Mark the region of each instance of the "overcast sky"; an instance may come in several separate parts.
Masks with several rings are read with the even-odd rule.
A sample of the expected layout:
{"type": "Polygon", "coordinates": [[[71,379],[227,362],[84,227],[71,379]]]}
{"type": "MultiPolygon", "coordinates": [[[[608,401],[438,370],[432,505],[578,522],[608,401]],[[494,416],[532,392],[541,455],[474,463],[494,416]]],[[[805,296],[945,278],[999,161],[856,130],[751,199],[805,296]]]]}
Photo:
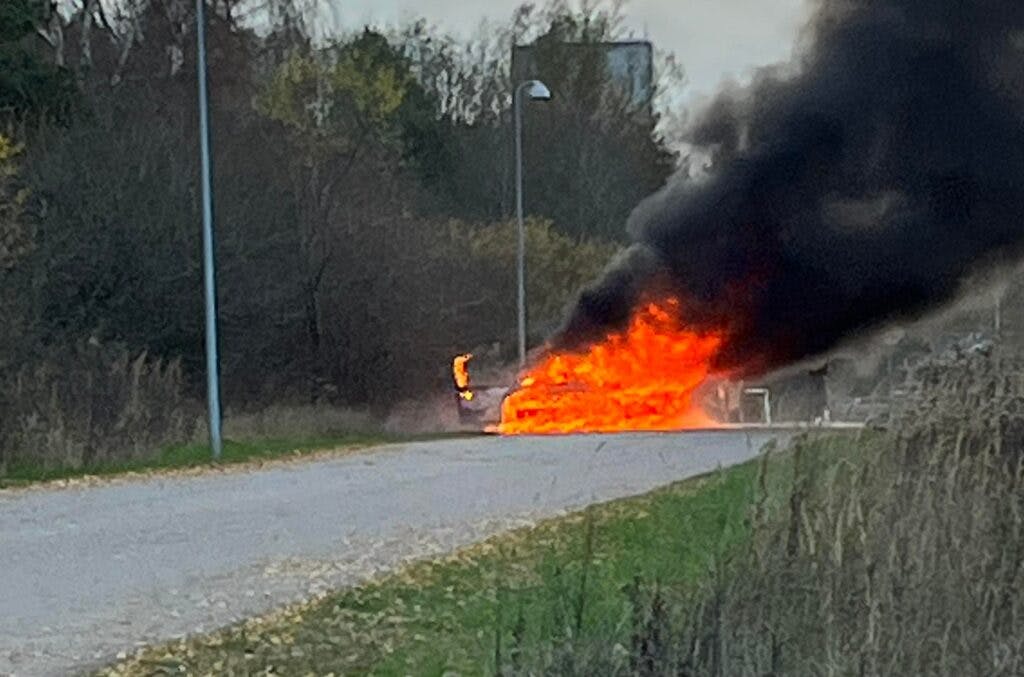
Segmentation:
{"type": "MultiPolygon", "coordinates": [[[[639,37],[649,37],[658,48],[673,51],[686,69],[690,85],[685,98],[713,92],[718,82],[729,76],[740,78],[753,67],[785,60],[790,56],[798,28],[806,17],[807,0],[631,0],[626,6],[629,27],[639,37]]],[[[523,0],[329,0],[336,14],[347,27],[357,27],[362,24],[392,23],[421,15],[443,27],[464,35],[473,31],[484,17],[504,21],[523,0]]]]}

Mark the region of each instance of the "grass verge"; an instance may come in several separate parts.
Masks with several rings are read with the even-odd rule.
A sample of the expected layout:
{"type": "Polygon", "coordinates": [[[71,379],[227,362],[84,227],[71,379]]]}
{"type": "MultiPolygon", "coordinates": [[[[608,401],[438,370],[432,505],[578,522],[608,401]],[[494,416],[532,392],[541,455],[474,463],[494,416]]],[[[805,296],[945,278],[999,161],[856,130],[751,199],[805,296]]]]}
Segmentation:
{"type": "Polygon", "coordinates": [[[107,477],[131,473],[182,470],[209,467],[219,467],[266,461],[299,458],[320,452],[345,449],[355,450],[379,445],[426,439],[431,439],[427,436],[415,437],[382,433],[354,433],[303,439],[271,439],[255,441],[226,441],[220,461],[213,462],[209,445],[203,444],[180,445],[167,447],[151,458],[98,464],[82,468],[51,468],[25,463],[11,465],[0,479],[0,489],[23,487],[41,483],[92,477],[107,477]]]}
{"type": "Polygon", "coordinates": [[[100,673],[106,675],[195,674],[360,674],[393,675],[494,674],[515,667],[522,658],[548,654],[556,662],[562,648],[597,640],[617,646],[628,656],[646,584],[655,584],[664,595],[684,595],[705,580],[727,558],[750,541],[749,515],[763,480],[759,465],[753,463],[680,484],[640,497],[611,503],[492,539],[441,560],[421,562],[374,582],[209,635],[146,650],[137,657],[100,673]]]}

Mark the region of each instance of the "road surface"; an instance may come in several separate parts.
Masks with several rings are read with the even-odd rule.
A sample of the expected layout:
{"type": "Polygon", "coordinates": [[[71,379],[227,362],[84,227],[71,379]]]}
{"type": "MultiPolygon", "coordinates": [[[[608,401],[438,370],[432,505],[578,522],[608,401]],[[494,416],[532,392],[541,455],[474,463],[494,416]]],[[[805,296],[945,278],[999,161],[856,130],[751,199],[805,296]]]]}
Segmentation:
{"type": "Polygon", "coordinates": [[[412,559],[446,552],[532,520],[638,493],[753,458],[770,437],[767,433],[729,432],[526,438],[482,437],[401,445],[324,461],[291,464],[262,470],[191,477],[164,477],[86,488],[0,493],[0,675],[62,675],[101,665],[138,646],[213,629],[334,588],[350,585],[412,559]]]}

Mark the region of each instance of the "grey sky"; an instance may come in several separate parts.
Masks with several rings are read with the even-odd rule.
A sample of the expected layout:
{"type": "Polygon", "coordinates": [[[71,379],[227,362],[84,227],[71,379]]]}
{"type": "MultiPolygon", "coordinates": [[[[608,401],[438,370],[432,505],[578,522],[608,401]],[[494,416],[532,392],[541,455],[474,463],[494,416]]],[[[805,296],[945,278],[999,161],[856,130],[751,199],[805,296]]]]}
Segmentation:
{"type": "MultiPolygon", "coordinates": [[[[724,77],[741,77],[753,67],[785,60],[790,56],[798,28],[806,16],[807,0],[633,0],[626,5],[629,27],[639,37],[650,37],[659,48],[674,51],[687,71],[690,84],[685,98],[710,93],[724,77]]],[[[470,33],[484,18],[504,20],[522,0],[478,0],[472,3],[461,0],[329,0],[343,23],[351,27],[369,23],[392,23],[405,18],[423,16],[446,28],[462,34],[470,33]]]]}

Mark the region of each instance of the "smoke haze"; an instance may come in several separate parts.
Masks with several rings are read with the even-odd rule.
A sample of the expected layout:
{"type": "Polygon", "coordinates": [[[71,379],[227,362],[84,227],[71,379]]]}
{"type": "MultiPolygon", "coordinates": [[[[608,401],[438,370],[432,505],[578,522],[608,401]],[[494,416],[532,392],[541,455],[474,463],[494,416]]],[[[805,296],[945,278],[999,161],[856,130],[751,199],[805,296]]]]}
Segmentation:
{"type": "Polygon", "coordinates": [[[806,31],[802,55],[794,66],[764,70],[748,90],[722,92],[697,119],[689,133],[690,143],[712,161],[708,173],[700,179],[682,178],[638,207],[628,224],[635,246],[610,267],[604,279],[583,294],[554,344],[576,349],[622,325],[640,299],[670,293],[682,299],[686,321],[698,327],[727,328],[731,336],[717,368],[753,374],[825,352],[851,337],[891,319],[915,316],[955,297],[963,280],[981,266],[1018,257],[1024,246],[1024,4],[1016,0],[837,0],[822,2],[806,31]]]}

